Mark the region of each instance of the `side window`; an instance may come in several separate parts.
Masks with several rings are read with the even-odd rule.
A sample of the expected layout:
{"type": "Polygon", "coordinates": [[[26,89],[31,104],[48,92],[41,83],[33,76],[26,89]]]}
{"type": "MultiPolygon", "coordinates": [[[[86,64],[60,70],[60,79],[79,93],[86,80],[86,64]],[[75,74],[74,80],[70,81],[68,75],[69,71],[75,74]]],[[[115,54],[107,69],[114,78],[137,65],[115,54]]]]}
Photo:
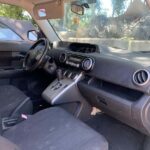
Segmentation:
{"type": "Polygon", "coordinates": [[[15,41],[21,41],[22,39],[23,38],[19,37],[19,35],[18,35],[14,32],[8,27],[5,25],[0,23],[0,40],[4,40],[15,41]]]}
{"type": "Polygon", "coordinates": [[[27,11],[17,6],[16,6],[5,4],[0,3],[0,40],[20,41],[24,40],[27,41],[36,41],[38,36],[37,35],[37,26],[30,15],[27,11]]]}

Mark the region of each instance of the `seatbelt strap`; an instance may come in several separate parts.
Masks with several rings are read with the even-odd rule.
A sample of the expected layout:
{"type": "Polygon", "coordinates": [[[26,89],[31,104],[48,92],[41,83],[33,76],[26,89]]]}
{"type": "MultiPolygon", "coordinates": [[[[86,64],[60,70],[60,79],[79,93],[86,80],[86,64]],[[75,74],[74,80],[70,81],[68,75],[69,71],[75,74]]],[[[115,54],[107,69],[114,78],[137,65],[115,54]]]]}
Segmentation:
{"type": "Polygon", "coordinates": [[[16,116],[19,111],[20,109],[21,111],[21,108],[31,99],[28,97],[22,102],[21,103],[16,109],[15,109],[11,115],[11,117],[12,117],[16,116]]]}

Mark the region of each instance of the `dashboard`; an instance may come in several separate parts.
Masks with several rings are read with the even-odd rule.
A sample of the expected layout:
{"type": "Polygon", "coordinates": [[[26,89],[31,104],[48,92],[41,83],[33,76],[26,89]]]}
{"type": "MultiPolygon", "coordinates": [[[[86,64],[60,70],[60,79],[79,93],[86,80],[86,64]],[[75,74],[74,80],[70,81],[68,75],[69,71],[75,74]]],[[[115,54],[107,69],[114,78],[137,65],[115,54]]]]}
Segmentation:
{"type": "Polygon", "coordinates": [[[56,66],[62,70],[63,76],[74,80],[81,72],[84,76],[78,80],[77,85],[80,92],[92,106],[98,107],[106,113],[128,125],[150,136],[150,66],[126,58],[120,57],[116,55],[111,55],[103,52],[103,47],[97,45],[91,44],[80,43],[62,42],[58,42],[54,44],[53,49],[48,52],[47,56],[47,60],[45,64],[44,68],[47,72],[51,72],[50,70],[53,63],[55,62],[56,66]]]}

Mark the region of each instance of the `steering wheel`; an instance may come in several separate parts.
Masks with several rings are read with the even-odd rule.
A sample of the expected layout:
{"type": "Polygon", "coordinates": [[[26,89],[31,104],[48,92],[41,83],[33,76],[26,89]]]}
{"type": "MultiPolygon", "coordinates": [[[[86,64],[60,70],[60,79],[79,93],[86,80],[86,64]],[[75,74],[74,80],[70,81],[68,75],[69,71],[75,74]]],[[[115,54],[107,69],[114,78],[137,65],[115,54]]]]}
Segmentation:
{"type": "Polygon", "coordinates": [[[45,59],[45,55],[46,55],[49,48],[49,43],[47,39],[43,38],[41,39],[40,39],[34,44],[33,45],[29,50],[26,55],[23,63],[23,68],[24,66],[25,70],[32,71],[36,69],[40,66],[43,61],[44,57],[45,59]],[[42,46],[40,45],[44,45],[44,47],[42,46]]]}

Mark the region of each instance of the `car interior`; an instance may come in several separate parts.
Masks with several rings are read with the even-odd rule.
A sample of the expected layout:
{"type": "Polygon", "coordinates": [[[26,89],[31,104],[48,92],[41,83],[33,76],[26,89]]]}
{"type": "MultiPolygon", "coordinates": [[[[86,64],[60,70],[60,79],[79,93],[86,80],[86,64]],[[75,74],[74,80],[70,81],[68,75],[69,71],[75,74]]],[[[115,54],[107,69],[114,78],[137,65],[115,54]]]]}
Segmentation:
{"type": "MultiPolygon", "coordinates": [[[[113,54],[107,45],[95,44],[91,42],[78,42],[64,41],[59,38],[53,28],[49,23],[47,19],[54,19],[63,17],[64,13],[64,0],[0,0],[1,4],[9,4],[19,6],[27,10],[40,28],[44,36],[35,42],[22,42],[0,41],[0,150],[150,150],[150,66],[149,68],[150,57],[148,53],[121,53],[113,54]]],[[[72,3],[72,11],[78,11],[75,13],[81,13],[82,7],[77,3],[72,3]]]]}

